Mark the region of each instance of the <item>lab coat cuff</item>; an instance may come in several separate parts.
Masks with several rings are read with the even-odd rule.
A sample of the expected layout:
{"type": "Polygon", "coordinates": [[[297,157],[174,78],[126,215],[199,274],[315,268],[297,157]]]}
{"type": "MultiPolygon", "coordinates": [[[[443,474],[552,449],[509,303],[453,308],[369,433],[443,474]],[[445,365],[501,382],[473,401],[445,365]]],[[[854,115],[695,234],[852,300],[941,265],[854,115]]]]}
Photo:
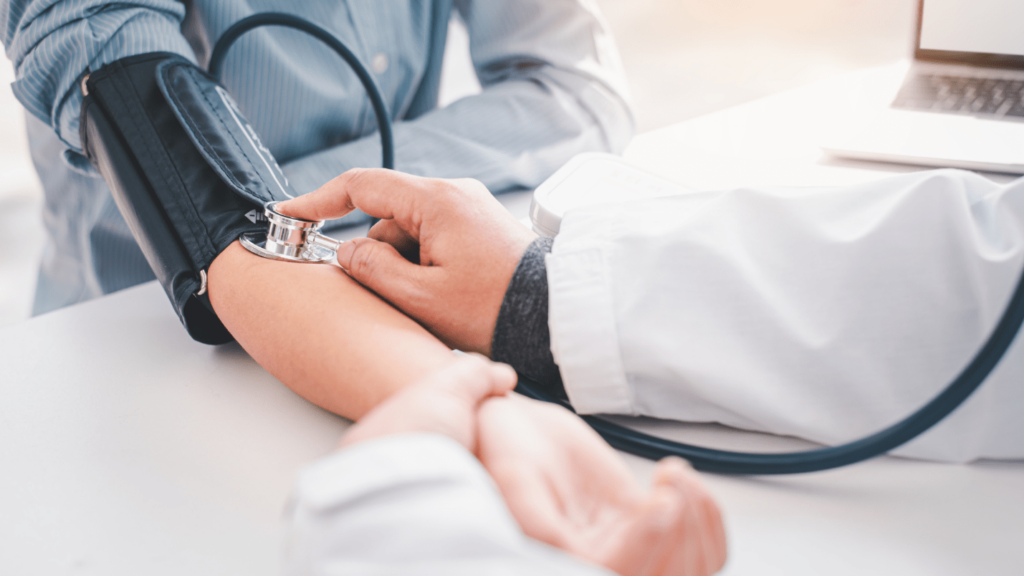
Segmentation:
{"type": "Polygon", "coordinates": [[[458,442],[440,434],[417,433],[393,435],[362,442],[342,449],[313,463],[300,472],[292,499],[301,502],[302,506],[310,510],[323,511],[356,499],[410,485],[456,480],[465,485],[475,485],[487,491],[496,490],[491,479],[475,457],[458,442]]]}
{"type": "Polygon", "coordinates": [[[609,413],[620,414],[636,414],[619,347],[610,279],[601,249],[593,249],[559,254],[557,239],[554,252],[546,256],[546,263],[549,287],[549,323],[552,353],[561,373],[567,395],[574,409],[581,414],[609,413]]]}

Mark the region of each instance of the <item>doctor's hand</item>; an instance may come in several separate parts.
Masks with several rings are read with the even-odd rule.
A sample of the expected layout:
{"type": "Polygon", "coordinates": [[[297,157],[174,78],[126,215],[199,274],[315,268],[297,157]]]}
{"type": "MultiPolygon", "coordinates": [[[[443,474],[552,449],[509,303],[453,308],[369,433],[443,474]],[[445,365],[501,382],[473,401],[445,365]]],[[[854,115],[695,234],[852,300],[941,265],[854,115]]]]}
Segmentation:
{"type": "Polygon", "coordinates": [[[491,341],[501,303],[518,261],[536,235],[512,217],[481,183],[473,180],[447,180],[423,178],[383,169],[355,169],[344,173],[310,194],[280,204],[277,209],[290,216],[313,220],[324,220],[343,216],[357,208],[381,220],[370,231],[367,238],[344,242],[338,251],[338,262],[353,278],[426,327],[450,347],[490,355],[491,341]]]}
{"type": "Polygon", "coordinates": [[[498,486],[510,510],[526,534],[626,576],[707,576],[720,570],[726,559],[726,542],[720,511],[692,468],[678,458],[669,458],[658,462],[650,489],[642,489],[617,453],[577,417],[563,408],[511,395],[484,401],[479,412],[478,456],[498,486]]]}
{"type": "Polygon", "coordinates": [[[391,435],[414,433],[438,433],[454,439],[472,452],[476,452],[478,412],[481,403],[492,397],[505,395],[515,387],[516,374],[509,366],[492,362],[474,355],[458,358],[448,366],[430,374],[418,382],[399,391],[367,413],[345,434],[340,444],[342,448],[364,441],[391,435]]]}

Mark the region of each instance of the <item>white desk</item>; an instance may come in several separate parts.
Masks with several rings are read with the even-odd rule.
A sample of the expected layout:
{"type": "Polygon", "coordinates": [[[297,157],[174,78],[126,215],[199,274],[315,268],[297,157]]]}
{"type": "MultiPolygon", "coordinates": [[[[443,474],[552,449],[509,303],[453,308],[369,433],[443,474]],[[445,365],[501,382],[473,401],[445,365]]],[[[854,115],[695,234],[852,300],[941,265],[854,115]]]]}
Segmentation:
{"type": "MultiPolygon", "coordinates": [[[[0,575],[87,574],[119,575],[278,574],[282,545],[282,512],[295,470],[331,449],[347,424],[296,397],[233,345],[214,348],[192,342],[178,324],[159,286],[150,284],[0,330],[0,575]]],[[[725,574],[833,575],[838,574],[907,575],[1022,574],[1024,563],[1024,462],[952,466],[885,458],[840,470],[795,477],[759,478],[707,477],[725,512],[732,552],[725,574]]],[[[796,120],[814,113],[830,92],[840,93],[850,76],[729,110],[636,138],[628,157],[700,190],[761,183],[814,185],[859,181],[902,168],[822,161],[806,136],[814,129],[796,120]]],[[[681,424],[657,433],[693,442],[750,449],[804,445],[797,441],[681,424]]],[[[525,215],[529,196],[502,197],[517,215],[525,215]]],[[[651,463],[627,456],[630,466],[643,479],[650,475],[651,463]]],[[[896,73],[890,70],[874,73],[881,82],[896,73]]]]}

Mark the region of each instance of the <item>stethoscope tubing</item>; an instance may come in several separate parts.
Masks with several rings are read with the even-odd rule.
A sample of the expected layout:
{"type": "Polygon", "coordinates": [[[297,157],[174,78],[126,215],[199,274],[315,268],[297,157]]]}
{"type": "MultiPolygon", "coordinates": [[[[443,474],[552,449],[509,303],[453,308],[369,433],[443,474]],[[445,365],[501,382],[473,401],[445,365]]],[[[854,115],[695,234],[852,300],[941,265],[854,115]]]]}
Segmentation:
{"type": "Polygon", "coordinates": [[[353,52],[331,33],[306,20],[290,14],[273,12],[264,12],[247,17],[233,24],[217,41],[211,53],[208,69],[209,74],[219,82],[222,71],[223,63],[229,49],[237,39],[247,32],[255,28],[265,26],[285,26],[305,32],[315,37],[327,45],[343,58],[360,80],[370,100],[375,113],[382,144],[382,164],[384,168],[394,169],[394,142],[391,118],[381,93],[371,75],[353,52]]]}

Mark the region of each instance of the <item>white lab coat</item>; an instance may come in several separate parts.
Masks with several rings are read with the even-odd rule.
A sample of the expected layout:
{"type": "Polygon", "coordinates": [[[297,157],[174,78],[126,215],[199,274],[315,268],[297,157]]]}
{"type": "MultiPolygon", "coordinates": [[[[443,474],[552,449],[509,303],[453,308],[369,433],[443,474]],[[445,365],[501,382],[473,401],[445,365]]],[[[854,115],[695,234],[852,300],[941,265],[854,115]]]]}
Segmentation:
{"type": "MultiPolygon", "coordinates": [[[[1000,317],[1024,265],[1024,179],[1002,187],[972,173],[948,170],[904,175],[843,189],[797,190],[743,189],[580,208],[567,212],[547,261],[552,349],[572,405],[581,413],[613,413],[722,424],[835,444],[875,432],[915,410],[943,389],[971,359],[1000,317]]],[[[1024,457],[1024,338],[1019,336],[986,383],[956,412],[921,437],[894,451],[901,455],[951,461],[1024,457]]]]}
{"type": "Polygon", "coordinates": [[[412,434],[386,437],[353,445],[313,464],[300,474],[289,509],[290,525],[286,555],[286,573],[290,575],[463,576],[517,575],[530,576],[616,576],[601,567],[589,565],[559,550],[530,539],[521,532],[492,481],[475,457],[453,440],[437,434],[412,434]]]}
{"type": "MultiPolygon", "coordinates": [[[[581,413],[638,414],[689,421],[719,422],[735,427],[797,436],[831,444],[874,432],[919,407],[945,387],[969,361],[998,320],[1024,266],[1024,179],[1002,187],[974,174],[949,170],[905,175],[844,189],[810,190],[747,189],[580,208],[567,212],[548,260],[552,348],[572,404],[581,413]]],[[[317,462],[300,475],[292,504],[287,569],[288,574],[474,575],[506,574],[611,575],[524,536],[480,463],[457,443],[440,435],[399,435],[359,444],[317,462]]],[[[978,458],[1024,458],[1024,338],[1018,337],[989,379],[959,410],[896,454],[965,462],[978,458]]]]}

